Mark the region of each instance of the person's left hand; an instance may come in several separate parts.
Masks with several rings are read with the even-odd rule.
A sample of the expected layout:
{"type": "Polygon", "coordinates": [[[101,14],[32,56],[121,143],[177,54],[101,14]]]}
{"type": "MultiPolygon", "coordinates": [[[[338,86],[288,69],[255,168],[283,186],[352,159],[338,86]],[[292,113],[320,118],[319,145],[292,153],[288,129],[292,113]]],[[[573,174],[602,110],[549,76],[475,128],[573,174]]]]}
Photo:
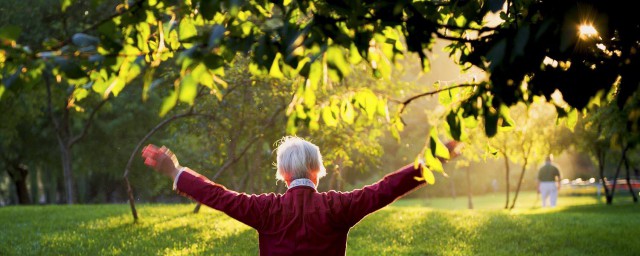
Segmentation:
{"type": "Polygon", "coordinates": [[[181,167],[177,158],[169,149],[164,146],[160,148],[152,144],[150,144],[144,148],[142,152],[142,157],[145,158],[145,165],[152,167],[154,170],[171,178],[174,179],[178,173],[181,167]]]}

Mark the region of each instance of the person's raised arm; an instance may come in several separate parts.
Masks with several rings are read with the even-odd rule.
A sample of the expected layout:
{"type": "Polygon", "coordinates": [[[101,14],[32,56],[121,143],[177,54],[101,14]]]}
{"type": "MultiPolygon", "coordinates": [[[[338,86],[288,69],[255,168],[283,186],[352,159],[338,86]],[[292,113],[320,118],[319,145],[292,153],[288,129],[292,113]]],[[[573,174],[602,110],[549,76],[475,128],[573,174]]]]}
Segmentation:
{"type": "Polygon", "coordinates": [[[403,167],[396,171],[387,175],[382,179],[375,183],[353,191],[346,193],[341,193],[340,204],[336,210],[342,213],[346,225],[350,227],[354,225],[367,215],[391,203],[400,197],[426,183],[415,179],[422,176],[420,167],[416,168],[412,164],[403,167]]]}
{"type": "Polygon", "coordinates": [[[266,214],[271,198],[269,195],[248,195],[229,190],[223,186],[215,183],[203,176],[188,168],[180,166],[178,159],[170,150],[165,147],[159,148],[153,145],[148,145],[143,151],[142,155],[145,160],[145,164],[151,167],[158,172],[174,179],[174,189],[180,194],[184,196],[189,197],[205,205],[225,213],[231,217],[254,228],[259,229],[263,218],[266,214]]]}

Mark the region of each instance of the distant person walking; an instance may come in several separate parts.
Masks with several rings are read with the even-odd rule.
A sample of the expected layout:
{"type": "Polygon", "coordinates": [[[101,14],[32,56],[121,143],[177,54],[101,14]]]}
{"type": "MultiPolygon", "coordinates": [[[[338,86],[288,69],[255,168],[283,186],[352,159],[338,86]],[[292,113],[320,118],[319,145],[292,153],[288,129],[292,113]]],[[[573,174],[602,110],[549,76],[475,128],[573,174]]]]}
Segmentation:
{"type": "Polygon", "coordinates": [[[553,163],[553,156],[551,153],[546,159],[544,165],[539,169],[538,176],[538,192],[541,196],[542,203],[542,207],[555,207],[557,200],[558,192],[561,186],[560,179],[561,181],[561,175],[559,170],[553,163]],[[546,202],[549,201],[549,204],[546,202]]]}

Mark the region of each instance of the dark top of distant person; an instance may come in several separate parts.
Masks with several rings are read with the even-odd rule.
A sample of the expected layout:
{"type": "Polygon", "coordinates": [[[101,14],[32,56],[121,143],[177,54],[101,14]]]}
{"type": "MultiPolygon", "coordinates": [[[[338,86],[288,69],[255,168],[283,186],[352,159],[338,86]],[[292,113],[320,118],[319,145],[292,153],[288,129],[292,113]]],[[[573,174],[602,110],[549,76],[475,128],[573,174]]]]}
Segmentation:
{"type": "Polygon", "coordinates": [[[539,171],[538,176],[538,180],[541,182],[551,182],[556,181],[556,175],[559,179],[560,177],[560,173],[557,167],[549,163],[546,163],[539,171]]]}

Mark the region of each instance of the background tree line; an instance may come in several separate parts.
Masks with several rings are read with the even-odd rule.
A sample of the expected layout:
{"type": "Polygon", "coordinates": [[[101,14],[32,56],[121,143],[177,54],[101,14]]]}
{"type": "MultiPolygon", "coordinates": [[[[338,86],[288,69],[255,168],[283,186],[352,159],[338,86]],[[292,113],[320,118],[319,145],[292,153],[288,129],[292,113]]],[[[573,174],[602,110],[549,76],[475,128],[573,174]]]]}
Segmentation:
{"type": "MultiPolygon", "coordinates": [[[[411,153],[426,160],[423,178],[434,184],[434,173],[444,172],[443,163],[449,156],[442,141],[457,140],[482,149],[463,151],[468,161],[476,161],[486,154],[505,158],[505,181],[511,181],[510,161],[522,166],[515,184],[520,187],[527,171],[545,154],[570,148],[556,148],[558,144],[590,154],[597,165],[599,178],[604,181],[626,173],[627,180],[634,170],[639,112],[637,103],[638,25],[623,18],[632,14],[624,1],[605,4],[595,1],[569,1],[558,4],[535,1],[462,1],[433,2],[387,1],[340,3],[317,1],[72,1],[33,1],[4,1],[2,9],[28,10],[34,16],[9,11],[0,24],[0,52],[2,121],[2,164],[20,202],[27,203],[29,191],[48,191],[56,201],[72,203],[123,197],[115,184],[121,175],[112,171],[126,159],[147,134],[151,140],[179,145],[186,151],[207,152],[204,158],[194,154],[192,160],[222,179],[234,168],[265,162],[268,145],[281,135],[294,133],[318,138],[318,144],[336,150],[326,153],[337,179],[355,182],[366,169],[387,169],[394,161],[380,161],[383,151],[379,141],[388,129],[387,154],[411,153]],[[418,57],[423,71],[430,70],[434,40],[447,40],[446,50],[463,71],[475,67],[488,77],[447,86],[436,83],[428,87],[401,85],[403,70],[413,71],[401,59],[418,57]],[[411,122],[410,110],[420,99],[437,94],[445,111],[429,111],[428,118],[418,116],[424,143],[414,143],[413,137],[402,134],[411,122]],[[526,127],[551,127],[548,117],[539,125],[518,117],[534,115],[538,98],[551,102],[557,119],[571,129],[578,128],[565,143],[566,131],[556,128],[533,130],[526,127]],[[598,34],[581,33],[579,27],[591,13],[598,34]],[[406,149],[388,142],[402,140],[403,135],[413,142],[406,149]],[[486,16],[500,17],[498,25],[487,25],[486,16]],[[61,169],[51,167],[57,160],[61,169]]],[[[261,187],[246,173],[229,178],[234,187],[258,191],[261,187]]],[[[131,184],[149,179],[131,171],[131,184]]],[[[140,191],[156,197],[158,190],[140,191]]],[[[614,191],[607,191],[607,202],[611,202],[614,191]]]]}

